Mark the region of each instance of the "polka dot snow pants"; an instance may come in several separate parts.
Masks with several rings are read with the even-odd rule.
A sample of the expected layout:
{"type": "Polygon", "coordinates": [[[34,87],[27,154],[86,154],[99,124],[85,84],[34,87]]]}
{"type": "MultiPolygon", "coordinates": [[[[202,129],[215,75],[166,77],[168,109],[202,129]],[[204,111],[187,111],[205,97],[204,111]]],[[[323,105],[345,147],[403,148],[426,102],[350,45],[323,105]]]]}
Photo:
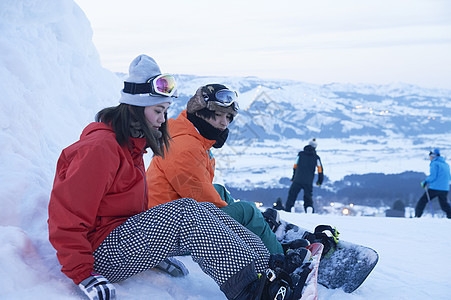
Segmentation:
{"type": "Polygon", "coordinates": [[[190,253],[193,259],[205,273],[214,279],[226,295],[235,295],[254,279],[255,272],[263,272],[268,266],[269,252],[260,239],[211,203],[205,202],[199,203],[193,199],[183,198],[154,207],[130,218],[111,232],[94,253],[95,262],[94,269],[112,282],[117,282],[158,265],[166,257],[190,253]],[[241,272],[246,268],[248,272],[241,272]],[[230,288],[236,290],[228,292],[230,288]]]}

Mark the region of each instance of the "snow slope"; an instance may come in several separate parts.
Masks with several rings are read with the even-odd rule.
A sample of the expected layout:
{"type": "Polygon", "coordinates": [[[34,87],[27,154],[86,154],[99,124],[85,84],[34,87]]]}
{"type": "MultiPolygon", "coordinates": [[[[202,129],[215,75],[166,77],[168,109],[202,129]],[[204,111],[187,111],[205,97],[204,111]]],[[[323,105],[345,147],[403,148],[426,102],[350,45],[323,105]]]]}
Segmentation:
{"type": "MultiPolygon", "coordinates": [[[[353,217],[295,214],[281,212],[282,218],[309,228],[325,223],[336,225],[341,233],[341,239],[360,243],[376,249],[380,256],[379,263],[361,287],[351,294],[347,294],[340,290],[329,290],[319,285],[319,299],[351,300],[402,299],[448,299],[451,261],[449,253],[451,242],[448,237],[451,225],[449,220],[433,218],[405,219],[374,217],[353,217]]],[[[54,254],[44,240],[45,232],[38,236],[29,236],[17,227],[0,227],[0,274],[2,279],[0,283],[1,299],[84,299],[75,285],[60,272],[54,254]]],[[[188,256],[181,258],[191,272],[186,278],[171,278],[157,271],[150,270],[120,283],[115,284],[120,299],[226,299],[217,286],[188,256]]]]}
{"type": "MultiPolygon", "coordinates": [[[[0,103],[0,202],[0,299],[85,299],[76,286],[62,274],[54,250],[47,240],[47,207],[57,159],[62,149],[76,140],[86,124],[93,120],[96,112],[104,107],[117,104],[121,82],[115,75],[101,67],[97,52],[91,41],[92,33],[89,23],[84,14],[72,0],[29,0],[25,1],[3,0],[0,4],[0,88],[2,92],[0,103]]],[[[339,228],[342,239],[373,247],[380,253],[380,262],[363,286],[351,295],[338,290],[328,290],[319,286],[319,299],[447,299],[449,293],[451,241],[448,237],[451,227],[450,220],[425,217],[421,219],[393,219],[377,217],[345,217],[322,215],[289,214],[282,212],[282,218],[309,228],[321,223],[333,224],[339,228]]],[[[187,257],[181,257],[191,271],[187,277],[175,279],[156,271],[150,270],[116,285],[120,299],[225,299],[218,287],[187,257]]]]}

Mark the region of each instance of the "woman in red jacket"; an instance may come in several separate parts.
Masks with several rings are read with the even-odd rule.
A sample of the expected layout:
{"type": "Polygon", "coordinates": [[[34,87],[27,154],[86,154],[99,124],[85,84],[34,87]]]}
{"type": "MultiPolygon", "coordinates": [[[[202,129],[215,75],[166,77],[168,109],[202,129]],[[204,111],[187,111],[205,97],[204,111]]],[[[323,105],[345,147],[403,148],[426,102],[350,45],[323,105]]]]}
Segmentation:
{"type": "Polygon", "coordinates": [[[259,299],[289,288],[286,282],[279,279],[267,281],[266,273],[278,274],[299,266],[286,258],[270,260],[270,255],[260,239],[210,203],[199,203],[193,199],[185,198],[166,203],[147,210],[146,183],[143,155],[149,146],[155,155],[161,155],[167,150],[169,137],[166,127],[166,113],[175,91],[175,81],[171,75],[162,75],[159,67],[153,59],[145,55],[140,55],[130,64],[129,75],[121,94],[120,105],[101,110],[96,117],[97,122],[89,124],[83,131],[80,140],[63,150],[58,162],[49,208],[49,239],[55,249],[64,274],[71,278],[90,299],[116,299],[115,287],[110,283],[119,281],[156,266],[169,257],[189,253],[207,275],[212,277],[228,299],[259,299]]]}

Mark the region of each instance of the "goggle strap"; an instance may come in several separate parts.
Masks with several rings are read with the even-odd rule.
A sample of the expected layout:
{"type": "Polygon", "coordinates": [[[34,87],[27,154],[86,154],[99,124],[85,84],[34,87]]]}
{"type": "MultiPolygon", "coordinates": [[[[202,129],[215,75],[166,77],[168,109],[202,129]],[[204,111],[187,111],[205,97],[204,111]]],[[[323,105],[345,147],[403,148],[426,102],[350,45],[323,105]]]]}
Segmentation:
{"type": "Polygon", "coordinates": [[[123,91],[124,93],[133,94],[143,94],[152,93],[152,90],[151,83],[140,83],[124,82],[124,87],[123,91]]]}

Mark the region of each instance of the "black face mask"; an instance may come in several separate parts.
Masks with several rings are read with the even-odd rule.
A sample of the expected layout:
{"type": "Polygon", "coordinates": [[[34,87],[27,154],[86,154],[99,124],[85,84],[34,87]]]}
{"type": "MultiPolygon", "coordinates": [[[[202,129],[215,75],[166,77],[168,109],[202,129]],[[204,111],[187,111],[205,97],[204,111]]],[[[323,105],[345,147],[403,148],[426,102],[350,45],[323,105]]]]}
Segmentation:
{"type": "Polygon", "coordinates": [[[215,148],[220,148],[223,146],[227,139],[229,131],[227,128],[224,130],[220,130],[214,127],[203,119],[195,115],[196,114],[187,113],[187,117],[190,122],[195,126],[201,135],[205,138],[209,140],[214,140],[217,142],[212,146],[215,148]]]}

